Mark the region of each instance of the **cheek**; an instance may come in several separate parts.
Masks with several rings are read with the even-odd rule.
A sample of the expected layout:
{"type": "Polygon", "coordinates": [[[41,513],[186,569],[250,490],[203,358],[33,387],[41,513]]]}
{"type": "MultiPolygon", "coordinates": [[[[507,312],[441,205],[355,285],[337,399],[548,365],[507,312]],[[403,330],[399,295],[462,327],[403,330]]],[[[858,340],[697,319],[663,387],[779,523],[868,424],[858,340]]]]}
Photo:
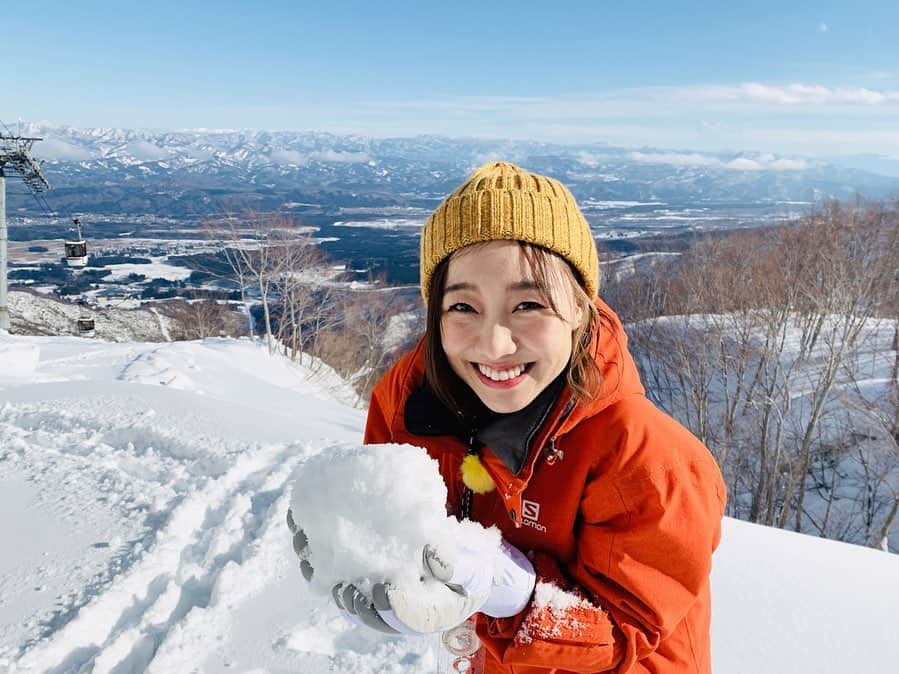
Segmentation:
{"type": "Polygon", "coordinates": [[[570,356],[572,347],[570,330],[566,324],[560,321],[554,322],[537,327],[530,331],[523,337],[533,348],[538,349],[546,355],[566,359],[570,356]]]}
{"type": "Polygon", "coordinates": [[[444,319],[441,323],[441,339],[444,352],[449,356],[456,354],[466,347],[466,335],[470,336],[471,332],[461,321],[449,319],[444,319]]]}

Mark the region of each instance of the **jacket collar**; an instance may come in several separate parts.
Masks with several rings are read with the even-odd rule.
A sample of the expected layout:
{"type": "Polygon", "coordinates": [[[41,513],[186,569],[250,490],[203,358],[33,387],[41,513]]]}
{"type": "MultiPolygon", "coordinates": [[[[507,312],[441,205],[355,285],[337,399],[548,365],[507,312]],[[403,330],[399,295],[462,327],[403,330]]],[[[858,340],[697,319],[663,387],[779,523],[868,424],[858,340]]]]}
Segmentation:
{"type": "Polygon", "coordinates": [[[455,435],[470,445],[486,445],[496,457],[500,459],[511,474],[517,477],[525,465],[534,438],[546,419],[566,384],[566,378],[563,372],[522,410],[507,414],[493,413],[480,403],[467,405],[471,411],[466,415],[457,414],[445,406],[426,382],[414,390],[407,399],[404,409],[404,422],[407,430],[416,435],[455,435]]]}

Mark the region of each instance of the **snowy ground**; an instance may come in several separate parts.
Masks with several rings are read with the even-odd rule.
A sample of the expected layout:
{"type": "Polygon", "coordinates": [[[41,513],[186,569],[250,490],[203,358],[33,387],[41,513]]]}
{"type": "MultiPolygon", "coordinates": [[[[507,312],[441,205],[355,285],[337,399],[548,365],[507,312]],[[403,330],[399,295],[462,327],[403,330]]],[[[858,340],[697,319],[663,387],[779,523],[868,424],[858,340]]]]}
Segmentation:
{"type": "Polygon", "coordinates": [[[34,292],[14,290],[9,292],[8,298],[13,334],[28,335],[78,335],[77,320],[82,315],[92,317],[95,322],[95,336],[101,339],[119,342],[143,340],[150,341],[170,341],[170,334],[177,326],[174,320],[158,312],[152,307],[145,309],[125,308],[130,301],[116,301],[114,307],[103,308],[91,307],[84,309],[76,304],[34,292]]]}
{"type": "MultiPolygon", "coordinates": [[[[0,645],[0,672],[189,672],[316,673],[334,671],[407,673],[434,671],[434,639],[388,639],[353,627],[304,586],[291,552],[284,519],[291,481],[306,458],[337,444],[359,443],[365,413],[351,406],[354,396],[334,375],[289,364],[246,340],[209,340],[187,343],[111,343],[67,337],[17,337],[0,334],[0,645]]],[[[899,598],[899,556],[729,521],[713,572],[715,672],[724,673],[899,671],[899,647],[893,633],[899,598]]]]}

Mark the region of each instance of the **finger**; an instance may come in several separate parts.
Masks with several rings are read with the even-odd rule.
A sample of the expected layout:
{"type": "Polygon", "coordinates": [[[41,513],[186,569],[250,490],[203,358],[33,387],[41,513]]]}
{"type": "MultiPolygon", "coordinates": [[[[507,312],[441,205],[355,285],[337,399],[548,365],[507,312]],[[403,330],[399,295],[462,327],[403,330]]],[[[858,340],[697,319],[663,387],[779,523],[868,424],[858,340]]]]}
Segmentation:
{"type": "Polygon", "coordinates": [[[358,591],[353,584],[348,584],[343,587],[341,594],[341,602],[346,611],[354,615],[356,614],[354,600],[354,596],[358,591]]]}
{"type": "Polygon", "coordinates": [[[377,631],[388,634],[399,634],[400,632],[386,623],[376,610],[370,599],[360,592],[357,592],[354,596],[354,607],[356,616],[361,620],[364,625],[377,631]]]}
{"type": "Polygon", "coordinates": [[[436,548],[426,543],[423,549],[422,555],[424,568],[436,579],[444,583],[452,591],[465,596],[467,593],[463,586],[451,582],[454,576],[454,565],[440,555],[436,548]]]}
{"type": "Polygon", "coordinates": [[[313,575],[313,566],[306,560],[304,559],[300,561],[300,569],[302,574],[304,578],[307,582],[311,582],[313,575]]]}
{"type": "Polygon", "coordinates": [[[331,594],[334,601],[337,606],[340,610],[344,611],[346,610],[343,604],[342,599],[343,583],[338,583],[331,588],[331,594]]]}
{"type": "Polygon", "coordinates": [[[292,534],[296,534],[298,527],[293,519],[292,510],[288,509],[286,518],[288,527],[292,534]]]}
{"type": "Polygon", "coordinates": [[[436,549],[429,544],[426,544],[423,549],[422,555],[424,567],[437,579],[447,584],[453,578],[453,566],[448,560],[444,559],[436,549]]]}
{"type": "Polygon", "coordinates": [[[293,547],[296,554],[302,558],[306,556],[306,550],[308,546],[308,539],[302,529],[298,529],[293,536],[293,547]]]}
{"type": "Polygon", "coordinates": [[[411,627],[397,615],[393,610],[390,599],[391,586],[383,583],[378,583],[373,586],[372,595],[373,596],[372,603],[380,619],[397,633],[408,635],[419,636],[427,632],[411,627]]]}
{"type": "Polygon", "coordinates": [[[484,597],[471,597],[452,591],[449,587],[437,584],[434,588],[438,595],[425,600],[418,592],[410,593],[394,586],[387,584],[380,589],[377,585],[373,587],[373,600],[380,616],[392,627],[405,634],[423,634],[442,631],[459,625],[476,612],[484,601],[484,597]]]}
{"type": "Polygon", "coordinates": [[[383,583],[377,583],[373,585],[373,603],[376,609],[385,611],[392,610],[388,593],[387,585],[383,583]]]}

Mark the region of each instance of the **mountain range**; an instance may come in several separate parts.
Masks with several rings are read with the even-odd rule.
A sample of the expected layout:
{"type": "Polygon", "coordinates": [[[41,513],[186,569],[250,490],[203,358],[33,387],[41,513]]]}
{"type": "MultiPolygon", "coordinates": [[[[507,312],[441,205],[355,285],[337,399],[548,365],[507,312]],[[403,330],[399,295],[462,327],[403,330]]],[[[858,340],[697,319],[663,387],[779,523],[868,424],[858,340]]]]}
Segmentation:
{"type": "MultiPolygon", "coordinates": [[[[350,209],[431,208],[478,164],[501,158],[561,179],[583,203],[656,202],[676,206],[699,204],[765,204],[791,202],[815,202],[828,197],[850,199],[859,194],[869,198],[885,198],[899,193],[899,179],[820,160],[744,152],[710,153],[652,148],[625,148],[602,144],[564,145],[537,142],[420,136],[411,138],[375,138],[314,132],[203,129],[179,131],[86,128],[30,123],[4,132],[43,138],[33,146],[32,156],[44,162],[44,172],[53,189],[46,197],[49,209],[112,215],[154,214],[180,218],[202,217],[212,213],[239,209],[291,210],[310,215],[338,216],[350,209]]],[[[9,194],[10,215],[39,213],[39,205],[18,186],[9,194]]]]}

